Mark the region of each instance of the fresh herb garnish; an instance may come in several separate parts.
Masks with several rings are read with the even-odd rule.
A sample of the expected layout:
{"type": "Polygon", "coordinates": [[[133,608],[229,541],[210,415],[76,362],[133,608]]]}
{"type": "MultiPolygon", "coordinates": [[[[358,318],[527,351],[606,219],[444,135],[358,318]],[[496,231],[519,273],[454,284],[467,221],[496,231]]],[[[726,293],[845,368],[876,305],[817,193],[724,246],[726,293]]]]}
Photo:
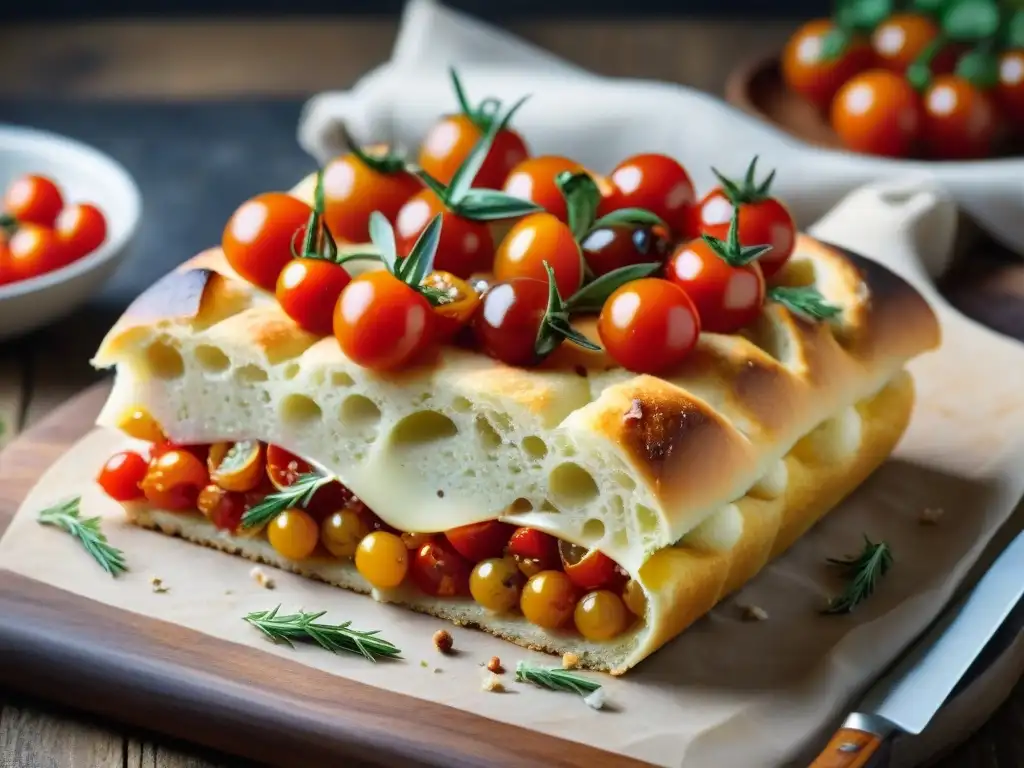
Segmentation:
{"type": "Polygon", "coordinates": [[[323,648],[334,653],[345,652],[359,654],[374,662],[379,658],[398,658],[401,653],[399,648],[378,636],[379,630],[364,632],[351,628],[351,621],[335,625],[317,623],[317,619],[325,615],[327,611],[313,612],[300,612],[293,614],[279,615],[280,605],[271,610],[252,612],[243,617],[245,621],[258,629],[273,642],[293,646],[293,641],[300,640],[314,642],[323,648]]]}
{"type": "Polygon", "coordinates": [[[344,124],[340,123],[337,129],[342,143],[349,148],[350,153],[361,163],[372,170],[384,175],[388,175],[406,171],[407,161],[402,154],[388,150],[370,153],[365,151],[359,144],[353,141],[344,124]]]}
{"type": "Polygon", "coordinates": [[[242,528],[249,528],[258,527],[268,523],[286,509],[296,507],[305,508],[312,499],[317,490],[333,481],[333,477],[312,472],[300,475],[295,482],[286,488],[267,495],[260,503],[253,506],[245,512],[241,519],[240,524],[242,528]]]}
{"type": "Polygon", "coordinates": [[[731,266],[736,267],[746,266],[772,249],[770,244],[742,246],[739,242],[739,220],[740,206],[734,206],[726,239],[725,241],[707,234],[701,234],[702,238],[716,255],[731,266]]]}
{"type": "MultiPolygon", "coordinates": [[[[459,77],[454,67],[449,67],[449,73],[453,88],[461,111],[477,128],[481,134],[487,133],[498,119],[501,107],[501,101],[492,97],[484,99],[476,108],[470,103],[459,77]]],[[[502,128],[508,123],[508,119],[504,119],[502,128]]]]}
{"type": "Polygon", "coordinates": [[[40,524],[60,528],[78,540],[85,549],[109,575],[116,576],[127,569],[123,552],[109,544],[106,537],[100,529],[100,517],[81,519],[80,508],[81,497],[75,497],[40,511],[37,519],[40,524]]]}
{"type": "Polygon", "coordinates": [[[810,286],[791,287],[783,286],[778,286],[770,289],[767,293],[767,298],[784,306],[791,311],[812,320],[821,320],[833,317],[841,312],[841,308],[826,301],[818,290],[810,286]]]}
{"type": "Polygon", "coordinates": [[[827,559],[828,563],[840,567],[848,581],[845,591],[840,595],[830,600],[823,612],[829,614],[842,614],[850,612],[873,593],[879,580],[888,572],[893,563],[893,557],[889,546],[886,542],[873,543],[865,535],[863,551],[857,556],[844,559],[827,559]]]}
{"type": "Polygon", "coordinates": [[[759,185],[756,180],[756,166],[759,158],[755,155],[748,167],[742,182],[737,182],[726,177],[713,167],[712,171],[719,181],[726,196],[735,208],[743,204],[756,204],[771,198],[770,189],[776,173],[773,169],[759,185]]]}
{"type": "Polygon", "coordinates": [[[519,661],[516,666],[515,679],[519,682],[528,682],[551,690],[575,693],[585,698],[602,688],[600,683],[572,672],[561,667],[540,667],[531,665],[523,661],[519,661]]]}
{"type": "Polygon", "coordinates": [[[425,285],[424,281],[433,270],[433,266],[440,239],[443,218],[443,214],[436,214],[419,235],[408,256],[399,259],[394,230],[385,216],[377,210],[370,214],[369,225],[369,235],[379,254],[378,258],[392,275],[423,295],[434,306],[447,303],[452,299],[446,292],[430,285],[425,285]]]}
{"type": "Polygon", "coordinates": [[[600,190],[590,174],[582,171],[563,171],[556,176],[555,182],[566,202],[568,225],[577,243],[582,243],[591,232],[600,228],[620,225],[633,226],[661,226],[668,229],[664,221],[651,211],[638,208],[625,208],[614,211],[600,218],[596,216],[601,198],[600,190]]]}

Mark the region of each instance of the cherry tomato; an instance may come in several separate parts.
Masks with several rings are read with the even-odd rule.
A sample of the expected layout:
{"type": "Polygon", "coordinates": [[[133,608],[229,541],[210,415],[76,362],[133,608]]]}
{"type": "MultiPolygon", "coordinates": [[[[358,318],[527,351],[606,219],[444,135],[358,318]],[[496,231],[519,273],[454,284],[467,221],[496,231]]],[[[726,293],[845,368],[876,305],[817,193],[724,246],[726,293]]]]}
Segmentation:
{"type": "Polygon", "coordinates": [[[598,322],[598,331],[605,350],[618,363],[632,372],[654,374],[673,368],[681,363],[697,343],[700,330],[700,320],[694,303],[683,289],[667,280],[656,278],[645,278],[626,283],[614,291],[602,307],[598,322]]]}
{"type": "Polygon", "coordinates": [[[541,361],[536,349],[536,342],[546,311],[549,290],[548,283],[526,278],[519,278],[495,284],[484,296],[473,322],[474,333],[482,351],[511,366],[529,366],[541,361]]]}
{"type": "Polygon", "coordinates": [[[624,630],[629,622],[629,613],[621,598],[614,592],[607,590],[596,590],[588,593],[577,603],[574,612],[574,624],[582,636],[591,641],[601,641],[613,639],[624,630]]]}
{"type": "Polygon", "coordinates": [[[228,491],[215,484],[211,483],[200,492],[197,499],[197,507],[217,528],[233,532],[237,529],[246,510],[245,495],[241,493],[228,491]]]}
{"type": "Polygon", "coordinates": [[[358,545],[355,556],[355,562],[358,572],[374,587],[385,589],[397,587],[404,580],[409,568],[409,554],[400,537],[392,533],[381,531],[374,531],[363,538],[358,545]]]}
{"type": "Polygon", "coordinates": [[[548,570],[558,570],[561,566],[561,560],[558,547],[558,541],[555,537],[537,530],[525,527],[519,527],[511,536],[508,546],[508,555],[512,557],[522,572],[527,576],[531,576],[541,571],[548,570]]]}
{"type": "Polygon", "coordinates": [[[140,486],[147,499],[155,506],[167,510],[192,510],[197,508],[197,498],[200,490],[209,484],[209,476],[204,462],[187,450],[171,449],[152,459],[140,486]]]}
{"type": "Polygon", "coordinates": [[[523,584],[525,580],[515,561],[509,558],[491,558],[477,563],[471,574],[469,585],[471,595],[477,603],[492,611],[499,612],[506,612],[518,605],[523,584]]]}
{"type": "Polygon", "coordinates": [[[450,273],[441,271],[432,271],[423,282],[424,286],[443,292],[449,298],[448,302],[433,306],[435,317],[435,334],[438,341],[450,341],[462,329],[467,326],[480,304],[480,294],[464,280],[450,273]]]}
{"type": "Polygon", "coordinates": [[[10,263],[10,256],[8,244],[6,236],[0,233],[0,287],[15,280],[10,263]]]}
{"type": "Polygon", "coordinates": [[[64,204],[62,195],[57,185],[47,177],[29,174],[17,179],[8,187],[3,200],[4,211],[12,216],[21,224],[30,223],[49,228],[53,226],[64,204]]]}
{"type": "Polygon", "coordinates": [[[921,130],[921,108],[919,96],[903,77],[887,70],[872,70],[856,76],[845,83],[836,94],[831,111],[832,126],[845,146],[853,151],[889,157],[905,157],[910,153],[921,130]]]}
{"type": "MultiPolygon", "coordinates": [[[[429,174],[443,183],[448,184],[469,155],[484,133],[466,114],[445,116],[433,126],[425,137],[419,153],[419,166],[429,174]]],[[[522,138],[513,129],[505,128],[497,134],[483,164],[474,179],[473,186],[500,190],[511,170],[528,156],[528,150],[522,138]]]]}
{"type": "Polygon", "coordinates": [[[65,266],[68,262],[68,255],[54,231],[35,224],[21,224],[8,242],[8,266],[15,280],[22,280],[40,276],[65,266]]]}
{"type": "Polygon", "coordinates": [[[407,201],[396,218],[396,241],[398,253],[403,256],[408,255],[422,231],[438,213],[442,214],[441,232],[433,267],[439,270],[448,272],[465,279],[475,272],[490,272],[494,251],[493,238],[486,222],[474,221],[458,215],[446,209],[442,201],[431,190],[424,190],[407,201]]]}
{"type": "Polygon", "coordinates": [[[364,505],[353,498],[351,491],[339,482],[333,481],[322,486],[318,489],[305,507],[306,511],[317,520],[321,521],[340,510],[350,508],[361,514],[364,505]]]}
{"type": "Polygon", "coordinates": [[[586,262],[595,276],[599,276],[623,267],[638,264],[664,261],[671,252],[671,245],[666,232],[660,227],[615,225],[607,227],[599,227],[588,233],[581,243],[581,249],[586,262]]]}
{"type": "Polygon", "coordinates": [[[788,87],[799,94],[822,110],[827,110],[838,89],[852,77],[872,66],[874,62],[874,53],[868,41],[859,37],[854,39],[837,58],[827,59],[824,54],[823,41],[835,28],[831,19],[818,19],[808,22],[797,30],[787,43],[783,52],[781,66],[783,78],[788,87]]]}
{"type": "Polygon", "coordinates": [[[319,527],[310,515],[301,509],[288,508],[276,516],[268,525],[266,530],[269,543],[283,557],[293,560],[301,560],[310,556],[316,548],[319,538],[319,527]]]}
{"type": "Polygon", "coordinates": [[[297,258],[287,263],[281,271],[276,285],[276,297],[282,308],[297,324],[311,333],[323,336],[332,334],[334,309],[342,290],[350,283],[351,277],[343,267],[323,259],[297,258]]]}
{"type": "Polygon", "coordinates": [[[445,537],[451,545],[461,556],[474,563],[485,559],[500,557],[515,530],[515,526],[494,520],[490,520],[458,527],[446,532],[445,537]]]}
{"type": "Polygon", "coordinates": [[[498,247],[494,262],[494,273],[497,280],[506,281],[516,278],[530,278],[548,283],[548,276],[544,266],[545,260],[554,272],[556,285],[562,298],[567,298],[576,292],[582,283],[583,275],[583,264],[580,250],[568,225],[549,213],[534,213],[524,217],[514,224],[498,247]]]}
{"type": "Polygon", "coordinates": [[[425,347],[434,341],[435,314],[426,298],[411,287],[386,271],[373,271],[355,278],[342,292],[335,309],[333,327],[334,333],[344,354],[351,360],[364,367],[376,370],[387,370],[401,367],[425,347]]]}
{"type": "MultiPolygon", "coordinates": [[[[766,279],[778,272],[792,254],[796,240],[796,225],[787,207],[773,196],[757,202],[741,203],[738,232],[739,240],[742,245],[772,245],[771,249],[757,260],[766,279]]],[[[701,232],[725,241],[734,211],[734,206],[722,188],[714,188],[701,202],[698,215],[701,232]]]]}
{"type": "Polygon", "coordinates": [[[1002,112],[1009,121],[1014,124],[1018,131],[1024,131],[1024,49],[1006,51],[1000,56],[999,69],[999,80],[994,93],[1002,112]]]}
{"type": "Polygon", "coordinates": [[[313,471],[311,465],[302,459],[278,446],[271,444],[266,447],[266,475],[276,489],[283,490],[296,482],[300,476],[313,471]]]}
{"type": "Polygon", "coordinates": [[[148,461],[136,452],[127,451],[114,454],[104,465],[99,473],[97,481],[106,494],[113,499],[120,502],[125,502],[139,499],[144,495],[140,485],[148,470],[148,461]]]}
{"type": "Polygon", "coordinates": [[[246,280],[268,291],[274,291],[281,271],[292,258],[292,247],[298,231],[304,229],[311,212],[310,206],[286,193],[271,192],[259,195],[242,204],[231,216],[223,232],[222,247],[225,257],[233,269],[246,280]]]}
{"type": "Polygon", "coordinates": [[[241,492],[253,490],[260,484],[264,477],[265,462],[263,446],[259,441],[223,442],[212,444],[207,457],[207,466],[212,482],[227,490],[241,492]]]}
{"type": "Polygon", "coordinates": [[[422,545],[413,557],[409,568],[410,576],[419,589],[429,595],[441,597],[451,597],[469,594],[469,583],[472,564],[465,559],[444,539],[435,539],[422,545]]]}
{"type": "MultiPolygon", "coordinates": [[[[356,243],[364,243],[369,241],[369,216],[374,211],[379,211],[393,224],[403,204],[423,188],[417,177],[402,169],[386,172],[372,168],[355,155],[350,153],[329,162],[324,169],[323,178],[324,206],[324,220],[328,229],[335,238],[356,243]]],[[[372,157],[378,153],[372,148],[366,148],[363,152],[372,157]]]]}
{"type": "Polygon", "coordinates": [[[938,159],[962,160],[982,158],[990,155],[997,128],[997,112],[989,96],[964,79],[955,75],[941,75],[934,78],[925,93],[923,99],[922,143],[929,156],[938,159]]]}
{"type": "MultiPolygon", "coordinates": [[[[927,15],[916,13],[897,13],[882,21],[872,32],[871,43],[874,51],[876,64],[899,74],[904,74],[908,66],[918,59],[931,42],[937,37],[940,31],[937,23],[927,15]]],[[[933,74],[951,73],[956,65],[956,50],[948,45],[931,60],[929,67],[933,74]]]]}
{"type": "Polygon", "coordinates": [[[550,155],[528,158],[513,168],[504,184],[503,191],[521,199],[532,201],[563,222],[567,221],[567,209],[565,200],[555,181],[559,174],[566,171],[577,172],[585,170],[580,164],[566,157],[550,155]]]}
{"type": "Polygon", "coordinates": [[[578,587],[587,591],[605,588],[622,589],[628,577],[611,559],[596,549],[587,549],[559,539],[558,546],[564,573],[578,587]]]}
{"type": "Polygon", "coordinates": [[[343,558],[350,558],[354,556],[359,543],[365,536],[369,534],[369,530],[359,513],[354,508],[344,508],[325,518],[321,526],[321,540],[327,550],[336,557],[343,558]]]}
{"type": "Polygon", "coordinates": [[[126,434],[136,439],[152,443],[159,443],[166,440],[161,427],[154,417],[143,408],[129,408],[120,416],[117,427],[126,434]]]}
{"type": "Polygon", "coordinates": [[[764,276],[756,262],[741,266],[732,266],[714,252],[702,238],[678,246],[666,267],[666,277],[684,290],[696,306],[700,320],[701,330],[716,333],[732,333],[749,324],[758,316],[763,305],[766,291],[764,276]]]}
{"type": "Polygon", "coordinates": [[[177,450],[189,452],[205,465],[208,463],[209,445],[200,444],[190,445],[178,443],[166,439],[161,442],[155,443],[150,447],[149,452],[150,460],[152,461],[166,453],[177,450]]]}
{"type": "Polygon", "coordinates": [[[693,214],[696,200],[693,184],[685,169],[675,160],[665,155],[648,153],[636,155],[625,160],[615,167],[610,175],[610,180],[614,188],[608,198],[602,201],[599,211],[601,215],[624,208],[641,208],[655,213],[670,227],[677,239],[688,239],[696,234],[693,214]]]}
{"type": "Polygon", "coordinates": [[[646,595],[638,582],[631,578],[622,589],[622,599],[627,608],[636,616],[643,618],[646,613],[647,602],[646,595]]]}
{"type": "Polygon", "coordinates": [[[106,240],[107,228],[105,216],[96,206],[86,203],[68,206],[61,211],[56,220],[54,227],[58,239],[64,248],[69,262],[83,257],[96,250],[106,240]]]}
{"type": "Polygon", "coordinates": [[[560,571],[549,570],[540,572],[530,577],[523,589],[520,599],[520,608],[525,618],[533,624],[549,629],[557,629],[566,624],[572,615],[575,608],[576,596],[576,587],[566,574],[560,571]]]}

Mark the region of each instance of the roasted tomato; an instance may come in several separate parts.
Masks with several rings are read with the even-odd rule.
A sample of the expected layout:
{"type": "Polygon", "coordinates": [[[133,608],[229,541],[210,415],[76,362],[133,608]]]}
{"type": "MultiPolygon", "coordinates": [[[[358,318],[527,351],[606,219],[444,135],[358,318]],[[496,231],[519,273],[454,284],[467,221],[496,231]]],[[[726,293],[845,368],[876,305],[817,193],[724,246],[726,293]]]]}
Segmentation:
{"type": "Polygon", "coordinates": [[[677,247],[666,268],[666,278],[675,283],[685,291],[697,308],[701,330],[716,333],[732,333],[749,324],[759,315],[764,302],[766,287],[763,273],[756,262],[734,267],[703,239],[697,239],[677,247]]]}
{"type": "Polygon", "coordinates": [[[83,257],[96,250],[106,240],[107,228],[105,216],[96,206],[86,203],[71,205],[63,209],[57,217],[54,227],[58,239],[65,252],[66,259],[70,262],[83,257]]]}
{"type": "Polygon", "coordinates": [[[344,267],[323,259],[309,258],[297,258],[287,263],[281,271],[276,286],[276,297],[283,310],[300,326],[311,333],[323,336],[330,335],[333,329],[334,310],[341,292],[351,282],[351,277],[344,267]]]}
{"type": "Polygon", "coordinates": [[[57,185],[47,177],[29,174],[16,179],[7,189],[3,201],[3,210],[20,223],[29,223],[49,228],[53,226],[64,204],[62,195],[57,185]]]}
{"type": "Polygon", "coordinates": [[[531,576],[541,571],[559,569],[561,562],[558,546],[558,541],[555,537],[532,528],[520,527],[511,536],[508,545],[508,555],[512,557],[522,572],[527,576],[531,576]]]}
{"type": "Polygon", "coordinates": [[[438,213],[442,214],[441,234],[433,266],[439,270],[448,272],[464,279],[476,272],[490,271],[494,254],[494,245],[490,230],[486,222],[468,219],[449,210],[432,190],[423,190],[408,201],[401,209],[396,220],[396,241],[398,252],[402,257],[407,255],[425,228],[438,213]]]}
{"type": "Polygon", "coordinates": [[[379,371],[399,368],[434,341],[435,314],[430,304],[423,295],[387,271],[374,271],[356,277],[342,292],[335,309],[333,325],[334,334],[343,352],[349,359],[366,368],[379,371]]]}
{"type": "Polygon", "coordinates": [[[700,330],[700,320],[694,303],[683,289],[667,280],[656,278],[645,278],[626,283],[614,291],[605,303],[599,315],[598,330],[604,349],[621,366],[636,373],[654,374],[677,367],[696,345],[700,330]]]}
{"type": "Polygon", "coordinates": [[[836,56],[830,56],[825,44],[826,38],[835,35],[835,24],[829,19],[819,19],[805,23],[789,40],[783,52],[781,65],[783,78],[789,88],[796,92],[822,110],[827,110],[835,94],[849,79],[872,66],[874,62],[874,54],[868,39],[856,37],[849,41],[836,56]]]}
{"type": "Polygon", "coordinates": [[[263,445],[258,441],[217,442],[211,446],[207,460],[208,470],[212,481],[226,490],[241,492],[253,490],[259,485],[264,475],[265,462],[263,445]]]}
{"type": "Polygon", "coordinates": [[[511,366],[528,366],[536,364],[541,358],[537,349],[537,341],[545,315],[548,301],[549,287],[547,281],[521,278],[495,284],[484,296],[473,322],[474,333],[482,351],[511,366]]]}
{"type": "Polygon", "coordinates": [[[494,273],[498,280],[507,281],[517,278],[530,278],[547,283],[548,279],[543,262],[548,263],[555,275],[555,282],[561,296],[566,299],[581,287],[583,276],[583,263],[580,249],[568,225],[550,213],[535,213],[520,219],[509,231],[498,247],[494,262],[494,273]]]}
{"type": "Polygon", "coordinates": [[[1024,131],[1024,49],[1006,51],[1002,53],[999,63],[999,80],[994,93],[1003,114],[1013,125],[1019,133],[1024,131]]]}
{"type": "Polygon", "coordinates": [[[685,169],[675,160],[664,154],[638,154],[625,160],[615,167],[609,176],[613,189],[608,197],[603,199],[599,208],[599,216],[624,208],[640,208],[654,213],[671,228],[676,239],[686,239],[696,235],[694,215],[696,197],[691,179],[685,169]]]}
{"type": "Polygon", "coordinates": [[[492,558],[481,561],[474,566],[469,583],[470,592],[475,601],[487,609],[497,612],[507,612],[519,604],[521,591],[525,579],[514,561],[509,558],[492,558]]]}
{"type": "Polygon", "coordinates": [[[223,232],[222,247],[227,261],[238,274],[250,282],[268,291],[274,291],[281,271],[290,262],[298,231],[304,229],[312,209],[300,200],[285,193],[272,192],[259,195],[242,204],[231,216],[223,232]]]}
{"type": "Polygon", "coordinates": [[[300,476],[313,472],[311,465],[302,459],[276,445],[267,445],[266,450],[266,475],[276,489],[283,490],[296,482],[300,476]]]}
{"type": "Polygon", "coordinates": [[[585,169],[578,163],[563,156],[548,155],[528,158],[513,168],[504,185],[504,192],[522,199],[532,201],[563,222],[567,222],[567,213],[566,202],[562,193],[556,182],[557,176],[564,171],[577,172],[585,169]]]}
{"type": "Polygon", "coordinates": [[[197,499],[197,507],[217,528],[233,532],[237,529],[246,510],[245,494],[228,491],[216,484],[211,483],[200,492],[197,499]]]}
{"type": "Polygon", "coordinates": [[[148,469],[148,461],[136,452],[127,451],[114,454],[104,465],[98,476],[97,481],[106,494],[113,499],[120,502],[127,502],[142,498],[144,494],[140,487],[148,469]]]}
{"type": "Polygon", "coordinates": [[[458,527],[445,532],[445,537],[451,545],[457,552],[468,560],[474,563],[490,558],[501,557],[511,536],[515,532],[515,527],[509,524],[491,520],[458,527]]]}
{"type": "Polygon", "coordinates": [[[205,464],[190,451],[179,449],[173,449],[162,453],[151,461],[140,486],[147,499],[155,506],[163,509],[176,511],[196,509],[199,492],[209,483],[209,476],[205,464]]]}
{"type": "Polygon", "coordinates": [[[664,261],[671,252],[671,244],[667,233],[662,227],[615,225],[599,227],[591,230],[582,241],[581,248],[585,260],[594,276],[599,276],[623,267],[638,264],[664,261]]]}
{"type": "Polygon", "coordinates": [[[522,591],[520,599],[520,608],[525,618],[535,625],[549,629],[556,629],[565,625],[572,616],[575,608],[577,587],[564,572],[553,570],[541,571],[530,577],[522,591]]]}
{"type": "Polygon", "coordinates": [[[19,225],[17,230],[10,238],[7,244],[7,266],[14,279],[21,280],[37,277],[60,268],[69,263],[68,254],[53,230],[36,224],[27,223],[19,225]]]}
{"type": "Polygon", "coordinates": [[[564,572],[575,585],[583,590],[608,589],[622,590],[629,576],[604,554],[595,549],[587,549],[559,539],[558,546],[564,572]]]}
{"type": "Polygon", "coordinates": [[[435,539],[422,545],[413,556],[409,569],[411,578],[420,590],[429,595],[441,597],[451,597],[469,594],[469,582],[472,564],[464,558],[445,539],[435,539]]]}
{"type": "Polygon", "coordinates": [[[442,342],[451,340],[461,330],[468,325],[480,304],[480,294],[469,285],[466,281],[447,272],[433,270],[422,283],[425,287],[441,292],[446,298],[446,302],[434,305],[433,310],[435,314],[435,334],[438,341],[442,342]]]}
{"type": "Polygon", "coordinates": [[[911,152],[920,134],[922,118],[920,100],[913,88],[903,77],[887,70],[872,70],[856,76],[843,85],[836,95],[832,105],[831,118],[832,125],[844,145],[853,151],[889,157],[905,157],[911,152]]]}
{"type": "Polygon", "coordinates": [[[980,90],[965,79],[954,75],[941,75],[934,78],[923,97],[922,143],[928,155],[936,159],[961,160],[982,158],[990,155],[997,128],[997,112],[989,95],[980,90]]]}
{"type": "MultiPolygon", "coordinates": [[[[898,74],[904,74],[910,64],[919,59],[932,42],[938,37],[940,31],[937,23],[928,16],[918,13],[897,13],[882,21],[872,32],[871,42],[877,64],[898,74]]],[[[956,50],[952,47],[946,47],[932,58],[929,65],[934,74],[951,73],[956,65],[956,50]]]]}
{"type": "Polygon", "coordinates": [[[369,237],[368,226],[369,215],[374,211],[380,211],[393,224],[402,205],[422,188],[420,182],[406,170],[400,158],[388,154],[385,147],[361,149],[330,161],[323,172],[324,220],[329,230],[335,238],[355,243],[366,243],[369,237]]]}

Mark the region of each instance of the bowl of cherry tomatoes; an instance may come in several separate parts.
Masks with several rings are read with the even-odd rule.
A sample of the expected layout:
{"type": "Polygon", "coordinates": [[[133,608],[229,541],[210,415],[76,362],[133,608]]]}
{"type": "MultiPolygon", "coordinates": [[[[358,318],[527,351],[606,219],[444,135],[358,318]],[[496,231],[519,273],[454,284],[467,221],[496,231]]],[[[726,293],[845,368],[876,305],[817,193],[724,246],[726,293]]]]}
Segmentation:
{"type": "Polygon", "coordinates": [[[733,74],[726,91],[731,102],[812,144],[879,157],[928,161],[985,161],[1024,155],[1024,8],[1012,8],[1007,0],[917,0],[898,10],[890,0],[844,0],[832,17],[811,20],[794,31],[780,56],[746,65],[733,74]]]}
{"type": "Polygon", "coordinates": [[[0,125],[0,318],[0,340],[22,335],[67,315],[94,294],[125,257],[136,232],[141,213],[141,196],[135,182],[120,164],[92,147],[62,136],[23,127],[0,125]]]}

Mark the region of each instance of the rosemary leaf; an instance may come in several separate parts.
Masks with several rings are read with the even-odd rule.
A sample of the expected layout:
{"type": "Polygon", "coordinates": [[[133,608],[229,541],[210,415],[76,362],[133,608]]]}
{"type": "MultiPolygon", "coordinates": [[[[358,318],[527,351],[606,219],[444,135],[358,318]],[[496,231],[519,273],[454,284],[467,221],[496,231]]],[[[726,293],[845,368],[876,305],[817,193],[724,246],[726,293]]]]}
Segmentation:
{"type": "Polygon", "coordinates": [[[75,497],[40,511],[37,519],[40,524],[52,526],[62,529],[78,540],[84,548],[109,575],[114,576],[127,570],[123,552],[109,544],[105,536],[100,529],[100,517],[82,519],[80,515],[80,505],[81,497],[75,497]]]}
{"type": "Polygon", "coordinates": [[[299,476],[293,484],[284,489],[268,495],[260,503],[255,505],[245,512],[241,519],[241,528],[248,528],[257,527],[268,523],[286,509],[294,507],[304,507],[308,505],[316,491],[325,485],[333,481],[333,477],[314,473],[307,473],[299,476]]]}
{"type": "Polygon", "coordinates": [[[575,693],[583,697],[601,688],[601,684],[591,679],[582,676],[560,667],[539,667],[531,665],[523,661],[518,661],[516,668],[515,679],[519,682],[528,682],[551,690],[575,693]]]}
{"type": "Polygon", "coordinates": [[[358,654],[374,662],[379,658],[398,658],[402,652],[395,645],[377,636],[380,630],[361,631],[351,628],[351,621],[333,625],[316,622],[327,612],[302,612],[280,616],[279,605],[269,611],[258,611],[247,614],[243,619],[263,633],[272,642],[293,646],[293,641],[302,640],[315,643],[333,653],[345,652],[358,654]]]}
{"type": "Polygon", "coordinates": [[[771,288],[768,292],[767,298],[781,304],[791,311],[813,320],[821,320],[830,318],[840,313],[841,308],[827,302],[818,290],[810,286],[790,287],[779,286],[771,288]]]}
{"type": "Polygon", "coordinates": [[[830,600],[823,613],[830,614],[842,614],[851,612],[854,608],[873,594],[878,582],[889,570],[893,564],[893,556],[889,546],[886,542],[873,543],[865,535],[863,551],[857,556],[843,559],[827,559],[828,563],[842,568],[848,581],[845,591],[840,595],[830,600]]]}

